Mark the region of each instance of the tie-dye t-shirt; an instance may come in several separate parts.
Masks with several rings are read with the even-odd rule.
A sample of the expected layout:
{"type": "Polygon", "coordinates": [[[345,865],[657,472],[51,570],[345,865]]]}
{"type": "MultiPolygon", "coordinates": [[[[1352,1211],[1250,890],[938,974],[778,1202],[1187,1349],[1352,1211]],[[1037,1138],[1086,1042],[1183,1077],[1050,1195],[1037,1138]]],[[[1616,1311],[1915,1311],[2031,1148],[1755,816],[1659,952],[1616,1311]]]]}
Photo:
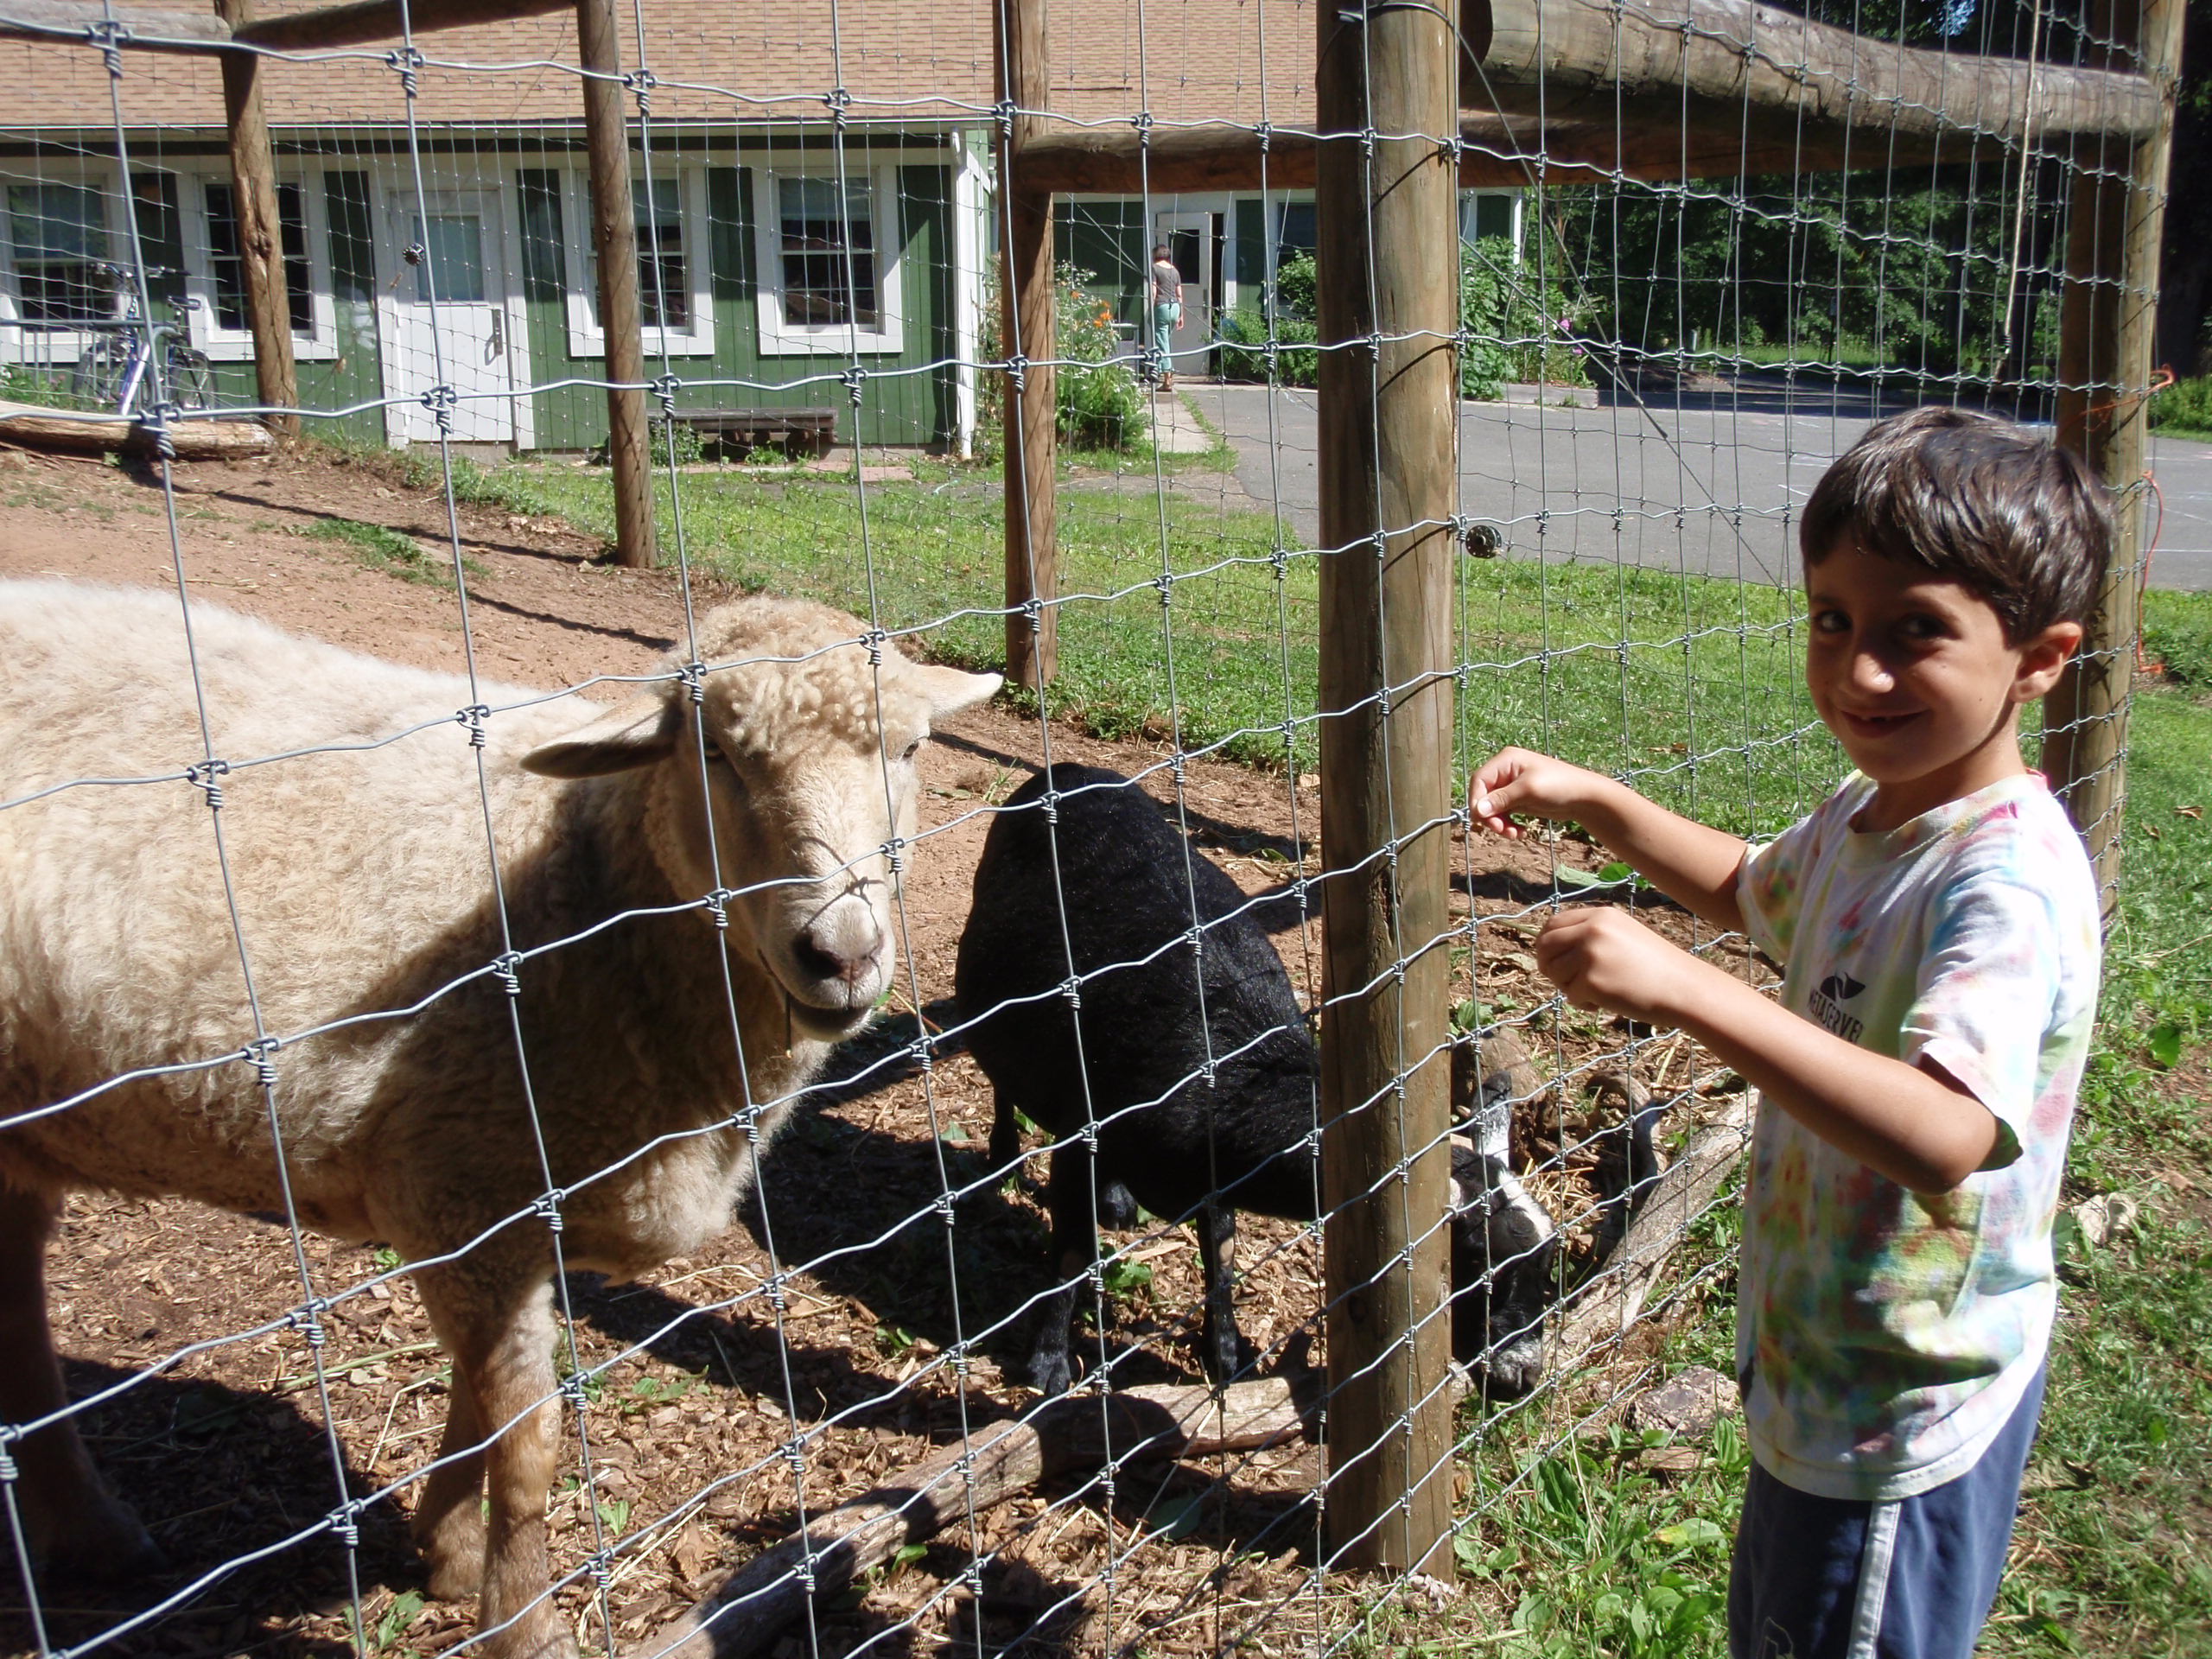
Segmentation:
{"type": "Polygon", "coordinates": [[[1991,1109],[2001,1124],[1990,1165],[1945,1196],[1917,1196],[1827,1144],[1777,1108],[1761,1103],[1754,1135],[1739,1289],[1737,1352],[1754,1454],[1784,1484],[1821,1497],[1886,1501],[1930,1490],[1967,1471],[2005,1422],[2044,1358],[2056,1304],[2051,1228],[2079,1082],[2088,1048],[2101,965],[2100,915],[2094,880],[2080,838],[2039,775],[2001,781],[1884,834],[1851,829],[1874,786],[1857,774],[1808,817],[1745,858],[1738,891],[1750,936],[1784,968],[1783,1003],[1838,1036],[1910,1064],[1933,1060],[1991,1109]]]}

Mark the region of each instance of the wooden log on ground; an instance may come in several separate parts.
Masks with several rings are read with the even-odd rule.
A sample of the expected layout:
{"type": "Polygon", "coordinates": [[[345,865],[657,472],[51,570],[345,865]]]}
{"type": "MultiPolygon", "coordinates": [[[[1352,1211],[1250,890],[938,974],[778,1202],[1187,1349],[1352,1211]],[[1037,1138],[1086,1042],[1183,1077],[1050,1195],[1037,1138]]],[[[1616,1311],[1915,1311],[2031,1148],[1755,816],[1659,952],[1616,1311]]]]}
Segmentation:
{"type": "Polygon", "coordinates": [[[2139,140],[2156,132],[2161,105],[2159,89],[2146,76],[1922,48],[1869,38],[1752,0],[1659,0],[1649,6],[1623,7],[1612,0],[1461,0],[1460,16],[1469,51],[1462,61],[1461,100],[1466,106],[1533,114],[1540,106],[1549,119],[1600,119],[1630,135],[1672,136],[1715,122],[1730,137],[1750,111],[1779,116],[1788,129],[1857,130],[1861,149],[1882,143],[1866,164],[1887,164],[1889,135],[1943,138],[1945,156],[1964,161],[1970,143],[1999,141],[2012,144],[2101,134],[2139,140]]]}
{"type": "MultiPolygon", "coordinates": [[[[83,454],[124,453],[149,456],[156,452],[149,429],[133,421],[116,416],[71,415],[41,405],[0,401],[0,442],[35,450],[83,454]]],[[[254,421],[184,421],[169,428],[177,456],[183,459],[249,458],[266,454],[273,444],[270,432],[254,421]]]]}
{"type": "Polygon", "coordinates": [[[1553,1346],[1562,1367],[1575,1367],[1599,1346],[1618,1342],[1633,1324],[1650,1291],[1691,1222],[1707,1206],[1747,1149],[1755,1105],[1748,1090],[1720,1117],[1700,1128],[1658,1181],[1597,1278],[1582,1289],[1559,1325],[1553,1346]]]}
{"type": "Polygon", "coordinates": [[[836,1507],[748,1564],[645,1649],[670,1659],[750,1659],[803,1613],[808,1600],[831,1597],[911,1543],[922,1541],[971,1511],[987,1509],[1065,1471],[1134,1455],[1169,1459],[1263,1449],[1303,1434],[1318,1400],[1319,1379],[1310,1375],[1296,1380],[1279,1377],[1230,1385],[1218,1395],[1206,1387],[1164,1385],[1052,1401],[1025,1420],[990,1423],[967,1440],[946,1445],[893,1481],[836,1507]]]}

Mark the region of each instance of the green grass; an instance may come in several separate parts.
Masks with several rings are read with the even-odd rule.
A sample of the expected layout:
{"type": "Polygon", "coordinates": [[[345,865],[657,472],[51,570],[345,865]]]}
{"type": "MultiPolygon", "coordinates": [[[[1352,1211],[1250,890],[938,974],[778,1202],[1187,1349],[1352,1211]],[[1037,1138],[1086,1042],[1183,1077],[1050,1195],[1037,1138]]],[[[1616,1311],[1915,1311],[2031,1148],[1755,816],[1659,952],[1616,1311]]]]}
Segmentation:
{"type": "MultiPolygon", "coordinates": [[[[386,526],[333,517],[317,520],[297,532],[308,538],[344,543],[359,563],[412,582],[450,588],[454,585],[450,566],[425,550],[413,537],[386,526]]],[[[482,575],[482,566],[464,558],[464,568],[472,575],[482,575]]]]}
{"type": "MultiPolygon", "coordinates": [[[[1467,559],[1459,561],[1453,613],[1468,668],[1459,703],[1463,764],[1510,741],[1537,742],[1592,764],[1643,776],[1656,793],[1739,829],[1776,829],[1807,803],[1805,779],[1833,776],[1835,761],[1799,687],[1796,595],[1655,571],[1467,559]]],[[[1108,738],[1179,735],[1185,748],[1219,745],[1228,756],[1265,766],[1315,766],[1319,562],[1268,518],[1154,489],[1149,463],[1114,474],[1072,474],[1058,496],[1060,677],[1047,695],[1052,709],[1108,738]]],[[[916,480],[856,489],[848,479],[820,475],[686,474],[679,481],[686,555],[744,587],[814,596],[918,635],[917,646],[940,661],[986,668],[1003,663],[1001,485],[995,471],[916,461],[916,480]]],[[[515,467],[455,475],[463,495],[535,513],[555,512],[604,537],[614,529],[606,475],[579,468],[515,467]]],[[[658,484],[664,556],[677,544],[665,478],[658,484]]]]}

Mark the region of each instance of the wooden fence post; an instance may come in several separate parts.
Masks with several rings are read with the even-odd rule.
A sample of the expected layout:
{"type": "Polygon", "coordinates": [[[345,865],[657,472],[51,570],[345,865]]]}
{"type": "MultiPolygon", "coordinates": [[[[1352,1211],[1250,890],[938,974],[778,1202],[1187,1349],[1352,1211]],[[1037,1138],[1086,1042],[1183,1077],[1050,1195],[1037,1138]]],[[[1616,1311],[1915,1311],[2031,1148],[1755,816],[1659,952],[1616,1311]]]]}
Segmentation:
{"type": "Polygon", "coordinates": [[[576,0],[580,64],[586,72],[582,82],[594,240],[598,265],[598,299],[608,382],[609,456],[616,515],[617,563],[629,567],[652,567],[657,557],[634,208],[632,200],[616,14],[612,0],[576,0]]]}
{"type": "Polygon", "coordinates": [[[1327,1535],[1337,1564],[1448,1576],[1452,1441],[1445,1217],[1448,1184],[1448,916],[1452,693],[1450,582],[1457,457],[1457,296],[1455,36],[1438,9],[1358,0],[1319,7],[1319,488],[1321,546],[1319,698],[1325,950],[1321,1084],[1329,1371],[1327,1535]]]}
{"type": "MultiPolygon", "coordinates": [[[[272,145],[261,93],[262,60],[258,53],[232,50],[222,54],[221,63],[232,176],[232,202],[248,321],[253,341],[257,401],[269,409],[292,411],[264,416],[272,432],[295,437],[300,430],[296,377],[272,145]]],[[[253,21],[253,0],[216,0],[219,15],[234,30],[253,21]]]]}
{"type": "Polygon", "coordinates": [[[1056,677],[1057,668],[1057,324],[1051,193],[1030,189],[1023,178],[1022,151],[1040,128],[1048,91],[1044,0],[1001,0],[995,11],[1001,97],[1021,110],[1001,130],[998,178],[1001,229],[1001,354],[1027,359],[1022,375],[1006,374],[1003,459],[1007,671],[1009,680],[1040,690],[1056,677]]]}
{"type": "Polygon", "coordinates": [[[2095,31],[2116,41],[2115,59],[2139,43],[2145,68],[2161,93],[2157,130],[2113,156],[2084,144],[2096,169],[2082,175],[2073,189],[2062,315],[2057,425],[2059,440],[2082,454],[2118,496],[2120,508],[2111,573],[2075,660],[2044,701],[2043,767],[2088,842],[2107,918],[2117,903],[2126,781],[2124,754],[2141,593],[2147,416],[2159,261],[2184,3],[2180,0],[2142,0],[2139,14],[2129,16],[2121,0],[2095,31]]]}

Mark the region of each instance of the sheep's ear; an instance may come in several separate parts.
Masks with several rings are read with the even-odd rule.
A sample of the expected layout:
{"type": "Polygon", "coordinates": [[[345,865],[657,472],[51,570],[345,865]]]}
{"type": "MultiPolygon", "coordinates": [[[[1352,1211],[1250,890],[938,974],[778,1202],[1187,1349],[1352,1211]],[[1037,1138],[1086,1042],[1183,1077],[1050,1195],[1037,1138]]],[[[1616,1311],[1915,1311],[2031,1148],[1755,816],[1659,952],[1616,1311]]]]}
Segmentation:
{"type": "Polygon", "coordinates": [[[943,666],[915,664],[910,668],[917,683],[930,702],[933,719],[949,717],[982,702],[996,693],[1002,683],[1002,676],[995,673],[972,673],[943,666]]]}
{"type": "Polygon", "coordinates": [[[675,697],[656,691],[632,697],[567,735],[542,745],[523,756],[519,764],[529,772],[556,779],[575,779],[613,773],[652,764],[672,753],[682,728],[681,711],[675,697]]]}

